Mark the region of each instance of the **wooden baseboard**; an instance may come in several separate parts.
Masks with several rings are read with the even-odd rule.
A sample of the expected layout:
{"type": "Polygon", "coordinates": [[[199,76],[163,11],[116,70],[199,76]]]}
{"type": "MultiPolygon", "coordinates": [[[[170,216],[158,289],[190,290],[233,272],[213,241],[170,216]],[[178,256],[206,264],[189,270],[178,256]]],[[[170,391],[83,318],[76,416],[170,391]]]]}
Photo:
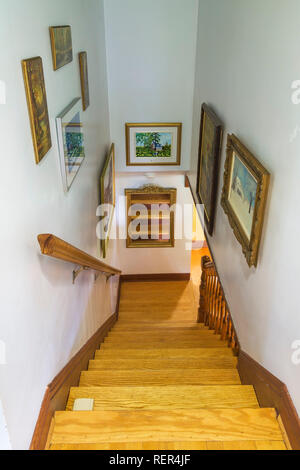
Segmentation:
{"type": "Polygon", "coordinates": [[[65,409],[69,393],[70,387],[79,385],[80,374],[83,370],[87,370],[89,361],[94,357],[95,352],[103,341],[117,320],[118,312],[110,317],[71,360],[59,374],[54,379],[48,386],[45,393],[40,412],[31,443],[30,450],[44,450],[47,442],[47,438],[54,413],[65,409]]]}
{"type": "Polygon", "coordinates": [[[280,416],[290,443],[293,450],[300,450],[300,420],[287,388],[285,384],[254,360],[247,354],[241,350],[238,361],[238,370],[243,384],[248,385],[253,385],[255,389],[259,403],[261,407],[274,407],[280,416]]]}
{"type": "Polygon", "coordinates": [[[168,274],[141,274],[125,275],[121,275],[121,281],[124,282],[135,282],[158,281],[188,281],[192,278],[190,273],[170,273],[168,274]]]}

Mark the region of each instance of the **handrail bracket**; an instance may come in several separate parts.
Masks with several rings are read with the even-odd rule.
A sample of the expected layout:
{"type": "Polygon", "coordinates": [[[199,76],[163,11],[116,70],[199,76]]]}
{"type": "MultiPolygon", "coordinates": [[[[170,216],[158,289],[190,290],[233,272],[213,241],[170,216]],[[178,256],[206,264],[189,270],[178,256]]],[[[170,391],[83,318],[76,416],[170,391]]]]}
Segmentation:
{"type": "Polygon", "coordinates": [[[82,273],[80,272],[86,271],[91,269],[89,267],[85,267],[81,266],[82,267],[79,267],[75,270],[73,270],[73,284],[75,284],[77,277],[82,273]]]}

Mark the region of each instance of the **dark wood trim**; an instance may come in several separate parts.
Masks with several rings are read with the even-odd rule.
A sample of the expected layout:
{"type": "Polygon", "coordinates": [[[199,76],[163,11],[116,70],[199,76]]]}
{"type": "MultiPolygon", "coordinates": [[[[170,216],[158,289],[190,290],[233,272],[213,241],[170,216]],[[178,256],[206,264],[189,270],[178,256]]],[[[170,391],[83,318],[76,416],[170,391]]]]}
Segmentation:
{"type": "Polygon", "coordinates": [[[55,412],[65,409],[69,393],[70,387],[74,386],[78,386],[81,372],[87,369],[89,360],[93,358],[96,351],[117,320],[118,312],[117,312],[109,318],[81,349],[69,362],[64,368],[54,379],[48,386],[45,393],[40,412],[31,443],[30,450],[44,450],[46,445],[49,431],[52,419],[55,412]]]}
{"type": "Polygon", "coordinates": [[[284,427],[293,450],[300,450],[300,420],[287,388],[286,385],[243,351],[241,350],[238,361],[238,369],[243,385],[253,385],[257,395],[259,403],[261,407],[274,407],[281,417],[284,427]]]}
{"type": "Polygon", "coordinates": [[[162,274],[141,274],[125,275],[121,275],[121,281],[124,282],[136,282],[157,281],[188,281],[192,278],[190,273],[172,273],[166,274],[160,273],[162,274]]]}

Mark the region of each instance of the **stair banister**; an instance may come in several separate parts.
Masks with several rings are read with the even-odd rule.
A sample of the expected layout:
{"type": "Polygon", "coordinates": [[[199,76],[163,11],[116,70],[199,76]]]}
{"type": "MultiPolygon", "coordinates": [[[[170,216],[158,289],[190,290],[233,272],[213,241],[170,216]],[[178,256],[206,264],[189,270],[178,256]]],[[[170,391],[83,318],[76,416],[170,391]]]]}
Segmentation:
{"type": "Polygon", "coordinates": [[[228,340],[228,346],[232,348],[235,354],[238,355],[240,347],[230,312],[220,280],[214,264],[208,256],[203,256],[201,262],[202,273],[200,291],[200,304],[198,316],[198,322],[203,323],[211,329],[215,331],[215,334],[220,335],[222,340],[228,340]]]}
{"type": "Polygon", "coordinates": [[[79,274],[84,270],[94,270],[107,276],[108,278],[115,275],[120,275],[121,271],[102,262],[98,259],[89,255],[83,251],[75,247],[61,239],[51,234],[39,234],[38,239],[42,254],[51,257],[75,264],[80,268],[73,272],[73,284],[79,274]]]}

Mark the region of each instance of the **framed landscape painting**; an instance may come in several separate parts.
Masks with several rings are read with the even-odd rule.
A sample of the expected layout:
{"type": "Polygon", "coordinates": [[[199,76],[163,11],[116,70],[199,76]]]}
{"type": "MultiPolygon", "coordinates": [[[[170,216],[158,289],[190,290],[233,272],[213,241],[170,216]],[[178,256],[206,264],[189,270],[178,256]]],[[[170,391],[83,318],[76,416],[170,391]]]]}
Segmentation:
{"type": "Polygon", "coordinates": [[[82,97],[83,109],[84,111],[89,107],[90,103],[89,87],[88,74],[87,52],[80,52],[79,55],[80,76],[81,80],[81,87],[82,97]]]}
{"type": "Polygon", "coordinates": [[[45,85],[43,69],[42,57],[36,57],[21,61],[22,65],[24,81],[31,127],[36,163],[38,164],[48,152],[52,146],[48,109],[45,85]]]}
{"type": "Polygon", "coordinates": [[[180,165],[181,159],[181,147],[182,123],[126,123],[126,140],[127,162],[127,166],[163,166],[172,165],[176,166],[180,165]]]}
{"type": "Polygon", "coordinates": [[[56,121],[60,162],[63,184],[65,192],[69,191],[72,184],[82,165],[85,158],[83,127],[81,115],[82,111],[81,98],[77,98],[72,101],[68,107],[63,110],[61,114],[57,116],[56,121]]]}
{"type": "Polygon", "coordinates": [[[222,124],[218,118],[210,108],[205,103],[202,106],[200,132],[198,164],[197,183],[197,195],[200,203],[203,204],[204,210],[204,218],[208,233],[213,235],[217,193],[218,188],[219,168],[220,155],[223,132],[222,124]]]}
{"type": "Polygon", "coordinates": [[[68,64],[68,63],[72,62],[73,58],[72,37],[71,30],[71,26],[54,26],[49,28],[50,30],[50,35],[52,52],[53,62],[53,67],[55,71],[68,64]]]}
{"type": "Polygon", "coordinates": [[[225,167],[224,182],[222,197],[222,206],[229,219],[230,224],[234,231],[236,237],[241,245],[249,267],[257,265],[259,248],[264,218],[265,208],[270,178],[270,174],[239,140],[233,135],[228,135],[227,146],[227,155],[225,167]]]}
{"type": "Polygon", "coordinates": [[[113,219],[116,199],[115,192],[115,147],[113,143],[110,150],[110,151],[105,162],[104,168],[103,168],[100,180],[100,200],[102,205],[107,205],[107,211],[105,215],[107,222],[103,229],[103,233],[101,234],[102,248],[103,258],[107,257],[108,248],[110,232],[113,219]]]}

